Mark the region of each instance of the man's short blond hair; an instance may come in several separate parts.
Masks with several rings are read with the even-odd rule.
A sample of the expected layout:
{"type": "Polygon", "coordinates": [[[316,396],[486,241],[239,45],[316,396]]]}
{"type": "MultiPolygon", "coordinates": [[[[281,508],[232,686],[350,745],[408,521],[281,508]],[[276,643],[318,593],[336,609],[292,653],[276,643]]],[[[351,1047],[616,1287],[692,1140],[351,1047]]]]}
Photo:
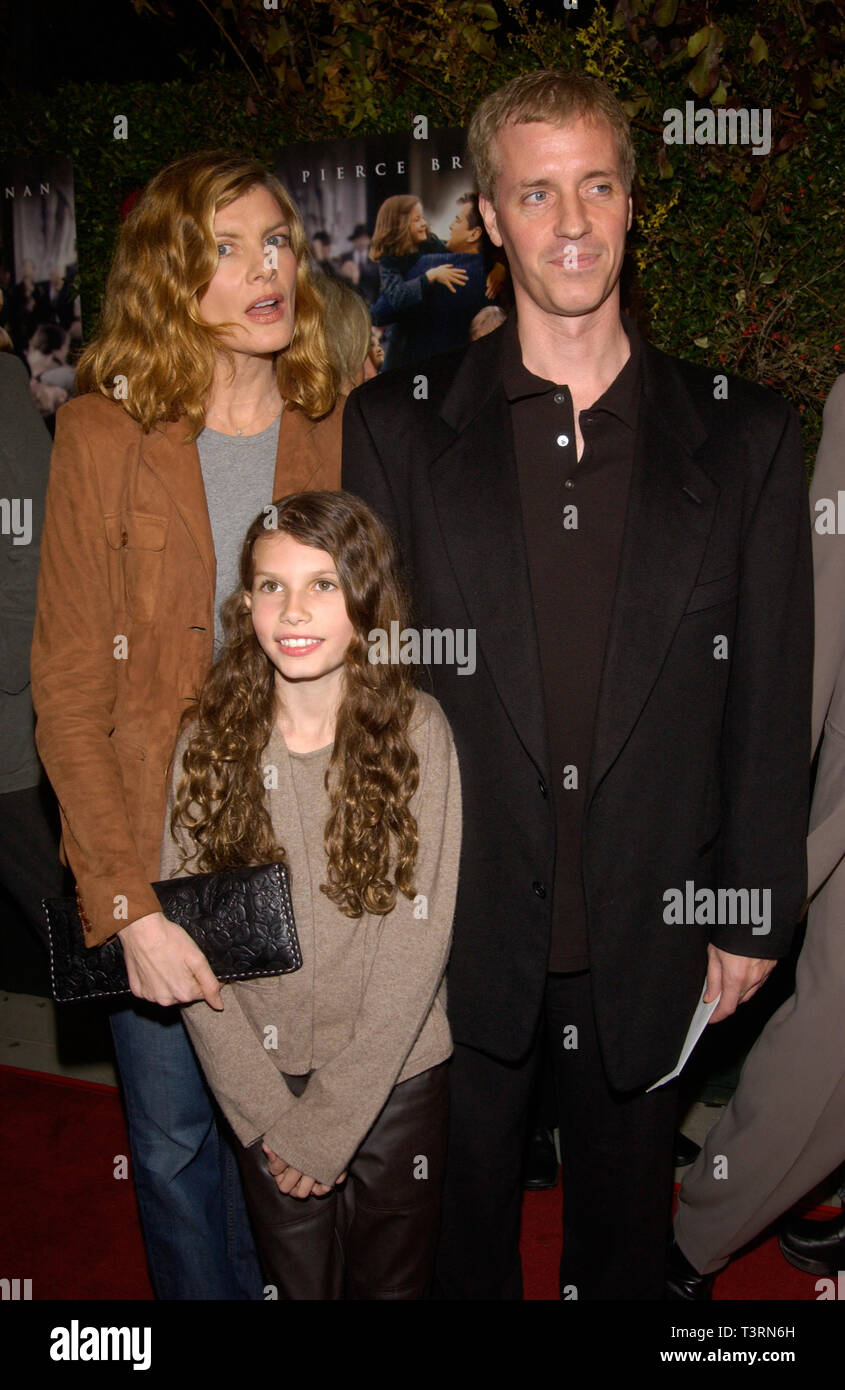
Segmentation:
{"type": "Polygon", "coordinates": [[[629,121],[618,99],[608,86],[599,79],[584,73],[559,70],[540,70],[518,76],[483,100],[472,117],[469,129],[468,148],[474,167],[479,194],[495,204],[498,173],[494,152],[494,139],[504,125],[541,122],[562,126],[580,117],[608,123],[616,138],[620,172],[626,191],[630,192],[635,176],[635,155],[629,121]]]}

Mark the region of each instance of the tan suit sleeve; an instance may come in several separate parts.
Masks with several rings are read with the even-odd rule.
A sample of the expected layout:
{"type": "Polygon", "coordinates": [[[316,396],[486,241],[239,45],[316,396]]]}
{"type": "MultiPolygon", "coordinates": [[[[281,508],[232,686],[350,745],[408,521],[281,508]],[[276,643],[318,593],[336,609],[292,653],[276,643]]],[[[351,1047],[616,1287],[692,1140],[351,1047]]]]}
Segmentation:
{"type": "Polygon", "coordinates": [[[810,490],[811,513],[813,520],[813,548],[816,638],[813,693],[812,747],[815,752],[823,732],[824,722],[836,694],[839,707],[845,706],[845,577],[845,534],[818,534],[816,504],[823,499],[830,499],[836,508],[839,490],[845,490],[845,373],[835,381],[824,409],[823,429],[810,490]]]}
{"type": "Polygon", "coordinates": [[[823,430],[810,492],[813,538],[815,602],[815,638],[812,747],[814,753],[822,741],[818,776],[811,810],[808,843],[808,894],[811,898],[845,855],[845,534],[819,534],[820,515],[815,504],[829,500],[838,514],[839,492],[845,490],[845,373],[835,381],[824,410],[823,430]]]}
{"type": "Polygon", "coordinates": [[[32,696],[37,718],[35,743],[60,805],[64,848],[84,906],[87,945],[98,945],[126,924],[161,909],[136,848],[111,735],[116,692],[115,638],[120,632],[111,602],[103,510],[91,448],[104,440],[90,440],[73,412],[63,408],[58,412],[42,536],[38,596],[31,657],[32,696]],[[126,913],[115,919],[116,903],[115,895],[126,897],[126,913]]]}

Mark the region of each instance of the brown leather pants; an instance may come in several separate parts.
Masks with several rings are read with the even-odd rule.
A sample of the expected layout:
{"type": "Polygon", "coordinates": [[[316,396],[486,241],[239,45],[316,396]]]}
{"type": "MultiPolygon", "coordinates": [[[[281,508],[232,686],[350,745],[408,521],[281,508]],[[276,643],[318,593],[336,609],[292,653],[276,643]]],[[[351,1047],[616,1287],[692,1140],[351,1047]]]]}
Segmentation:
{"type": "MultiPolygon", "coordinates": [[[[238,1145],[238,1161],[265,1283],[276,1286],[279,1300],[421,1300],[428,1294],[436,1245],[448,1123],[448,1062],[443,1062],[396,1086],[350,1162],[346,1182],[325,1196],[300,1199],[281,1193],[267,1167],[260,1140],[245,1149],[238,1145]]],[[[305,1078],[286,1078],[291,1089],[301,1094],[305,1078]]]]}

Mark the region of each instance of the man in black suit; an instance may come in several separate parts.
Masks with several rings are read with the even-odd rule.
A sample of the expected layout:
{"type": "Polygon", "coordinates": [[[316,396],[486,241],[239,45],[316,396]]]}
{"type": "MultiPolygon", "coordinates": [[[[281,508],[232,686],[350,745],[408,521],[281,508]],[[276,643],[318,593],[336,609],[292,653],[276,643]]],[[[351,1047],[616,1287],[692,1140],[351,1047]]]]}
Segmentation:
{"type": "Polygon", "coordinates": [[[547,1030],[557,1090],[564,1176],[563,1298],[661,1299],[672,1186],[676,1087],[645,1090],[673,1068],[705,981],[717,1022],[754,994],[788,944],[804,898],[812,628],[810,529],[797,417],[781,399],[753,384],[667,357],[647,344],[619,309],[619,276],[632,215],[633,149],[626,115],[604,83],[582,74],[537,72],[519,77],[484,101],[471,122],[470,143],[487,231],[507,253],[517,310],[503,327],[460,351],[379,378],[352,394],[345,410],[343,484],[375,505],[398,536],[422,627],[476,630],[478,659],[471,680],[456,664],[431,667],[431,684],[453,727],[462,772],[465,835],[448,988],[454,1039],[450,1144],[438,1265],[439,1294],[456,1299],[519,1299],[520,1155],[539,1027],[547,1030]]]}

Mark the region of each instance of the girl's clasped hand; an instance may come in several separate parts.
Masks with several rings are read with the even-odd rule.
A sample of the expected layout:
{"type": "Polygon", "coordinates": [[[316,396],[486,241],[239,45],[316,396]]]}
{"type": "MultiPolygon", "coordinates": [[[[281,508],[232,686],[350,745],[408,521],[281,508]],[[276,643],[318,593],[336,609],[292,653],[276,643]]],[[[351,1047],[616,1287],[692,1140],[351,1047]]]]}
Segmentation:
{"type": "MultiPolygon", "coordinates": [[[[268,1161],[268,1169],[275,1178],[280,1192],[302,1199],[310,1196],[325,1196],[332,1190],[330,1186],[321,1183],[287,1164],[265,1144],[261,1144],[268,1161]]],[[[345,1170],[335,1181],[335,1187],[346,1181],[347,1174],[345,1170]]]]}

